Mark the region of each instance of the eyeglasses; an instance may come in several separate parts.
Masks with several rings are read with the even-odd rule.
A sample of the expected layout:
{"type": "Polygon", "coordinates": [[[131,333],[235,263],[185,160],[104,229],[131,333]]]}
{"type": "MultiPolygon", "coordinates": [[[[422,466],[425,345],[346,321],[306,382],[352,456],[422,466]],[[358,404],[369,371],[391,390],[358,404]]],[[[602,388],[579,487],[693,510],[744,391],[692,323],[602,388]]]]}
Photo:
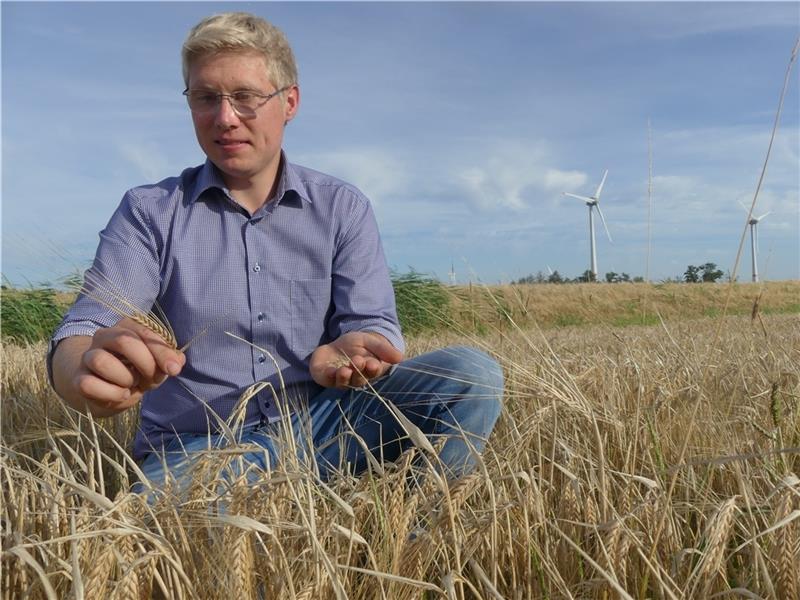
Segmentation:
{"type": "Polygon", "coordinates": [[[234,111],[242,118],[251,118],[256,116],[256,110],[265,104],[272,98],[289,89],[292,86],[287,86],[269,94],[263,94],[248,90],[242,90],[227,94],[204,90],[184,90],[183,94],[187,99],[190,110],[194,113],[202,115],[217,111],[224,97],[228,99],[234,111]]]}

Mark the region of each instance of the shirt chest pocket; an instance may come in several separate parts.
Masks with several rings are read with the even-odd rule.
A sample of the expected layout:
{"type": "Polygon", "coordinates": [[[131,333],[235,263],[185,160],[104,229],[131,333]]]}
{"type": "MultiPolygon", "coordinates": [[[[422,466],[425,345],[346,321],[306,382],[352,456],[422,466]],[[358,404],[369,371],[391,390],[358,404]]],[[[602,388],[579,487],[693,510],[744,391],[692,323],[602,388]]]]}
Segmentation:
{"type": "Polygon", "coordinates": [[[320,279],[292,280],[290,284],[290,293],[292,350],[303,357],[311,352],[321,344],[331,340],[326,340],[326,325],[332,309],[331,294],[331,279],[329,277],[320,279]]]}

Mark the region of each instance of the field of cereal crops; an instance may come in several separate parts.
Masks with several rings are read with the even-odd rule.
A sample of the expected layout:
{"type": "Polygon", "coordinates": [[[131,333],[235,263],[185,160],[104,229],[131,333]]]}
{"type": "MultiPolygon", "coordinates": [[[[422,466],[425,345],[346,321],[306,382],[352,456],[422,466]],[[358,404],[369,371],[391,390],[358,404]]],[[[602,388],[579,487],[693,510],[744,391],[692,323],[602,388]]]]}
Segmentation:
{"type": "Polygon", "coordinates": [[[431,472],[418,483],[409,483],[409,469],[432,458],[420,447],[395,464],[356,479],[345,474],[324,486],[311,469],[289,458],[256,481],[219,477],[246,449],[234,446],[208,453],[197,470],[193,485],[184,496],[160,489],[151,502],[129,490],[138,473],[127,452],[136,426],[135,413],[96,422],[65,409],[46,384],[43,343],[4,342],[2,385],[2,598],[518,598],[798,598],[800,558],[800,283],[779,282],[765,285],[544,285],[450,290],[448,304],[421,305],[440,323],[409,336],[409,355],[444,345],[469,343],[485,349],[501,361],[506,377],[504,410],[477,471],[466,479],[448,484],[431,472]]]}

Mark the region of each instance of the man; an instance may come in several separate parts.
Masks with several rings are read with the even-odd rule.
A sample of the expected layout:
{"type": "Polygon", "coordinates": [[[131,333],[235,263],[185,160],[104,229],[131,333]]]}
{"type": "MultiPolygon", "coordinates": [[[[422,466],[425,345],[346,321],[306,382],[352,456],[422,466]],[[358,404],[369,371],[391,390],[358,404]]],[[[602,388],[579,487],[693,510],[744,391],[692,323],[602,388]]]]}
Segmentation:
{"type": "Polygon", "coordinates": [[[155,184],[129,190],[101,235],[96,257],[86,276],[86,287],[53,336],[48,362],[55,391],[72,407],[100,416],[111,416],[141,404],[141,423],[133,451],[145,474],[157,485],[169,475],[180,479],[193,454],[224,441],[225,426],[244,391],[259,381],[270,384],[249,400],[236,439],[266,450],[246,455],[258,468],[269,469],[279,455],[275,424],[288,412],[296,436],[309,427],[312,445],[304,457],[325,479],[340,468],[360,473],[367,466],[367,450],[379,459],[394,460],[409,444],[406,419],[434,439],[445,438],[439,457],[443,469],[453,477],[470,470],[499,413],[503,379],[499,366],[485,354],[470,348],[448,348],[403,362],[404,344],[396,315],[393,291],[370,203],[356,188],[329,176],[289,163],[282,151],[284,128],[296,116],[301,98],[293,54],[283,34],[261,18],[243,13],[229,13],[206,18],[191,30],[182,51],[186,95],[198,142],[207,157],[205,164],[155,184]],[[190,342],[184,352],[173,348],[149,328],[119,314],[148,313],[155,305],[163,312],[180,345],[190,342]]]}

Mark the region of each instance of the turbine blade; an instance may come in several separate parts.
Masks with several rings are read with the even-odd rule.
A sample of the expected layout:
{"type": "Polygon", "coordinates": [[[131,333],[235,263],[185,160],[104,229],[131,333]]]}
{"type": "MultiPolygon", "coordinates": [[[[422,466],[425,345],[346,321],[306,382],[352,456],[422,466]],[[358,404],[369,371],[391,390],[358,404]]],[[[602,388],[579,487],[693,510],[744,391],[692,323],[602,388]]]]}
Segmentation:
{"type": "Polygon", "coordinates": [[[740,205],[748,214],[749,216],[750,212],[750,209],[740,200],[738,200],[738,201],[740,205]]]}
{"type": "Polygon", "coordinates": [[[574,194],[573,193],[563,192],[563,195],[573,197],[581,200],[585,202],[593,202],[593,199],[588,197],[583,196],[574,194]]]}
{"type": "Polygon", "coordinates": [[[602,223],[604,227],[606,234],[610,242],[613,243],[611,236],[607,227],[606,221],[603,214],[601,209],[600,208],[598,203],[596,207],[601,218],[602,223]]]}
{"type": "Polygon", "coordinates": [[[607,174],[608,174],[608,170],[606,169],[604,173],[603,177],[601,181],[594,196],[595,199],[599,199],[602,189],[606,180],[607,174]]]}
{"type": "Polygon", "coordinates": [[[758,222],[759,221],[768,215],[773,211],[769,211],[754,219],[758,222]]]}

